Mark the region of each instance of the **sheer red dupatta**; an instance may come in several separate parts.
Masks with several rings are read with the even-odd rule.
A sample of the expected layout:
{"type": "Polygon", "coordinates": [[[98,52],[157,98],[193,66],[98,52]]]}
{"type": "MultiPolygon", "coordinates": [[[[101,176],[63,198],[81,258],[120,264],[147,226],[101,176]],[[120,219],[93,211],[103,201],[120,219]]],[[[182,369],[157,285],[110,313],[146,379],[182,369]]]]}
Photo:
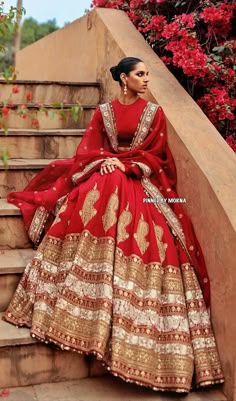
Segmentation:
{"type": "MultiPolygon", "coordinates": [[[[102,106],[96,109],[94,116],[87,128],[82,140],[77,149],[76,155],[70,159],[56,161],[50,164],[31,181],[24,191],[9,194],[7,199],[21,209],[26,229],[31,239],[35,244],[39,241],[41,232],[49,228],[55,216],[55,207],[66,194],[72,191],[74,187],[87,178],[95,171],[100,169],[101,164],[106,157],[117,157],[124,163],[127,168],[134,165],[138,166],[142,176],[141,182],[147,196],[156,198],[160,195],[164,198],[173,198],[178,197],[175,190],[176,180],[176,171],[174,161],[167,143],[166,123],[164,114],[161,108],[155,105],[151,127],[146,131],[138,131],[132,147],[129,151],[120,154],[116,148],[117,142],[117,135],[114,118],[112,123],[112,112],[110,116],[110,122],[114,127],[109,131],[105,121],[102,106]]],[[[200,283],[207,306],[210,301],[210,286],[202,253],[196,238],[190,221],[180,203],[155,203],[156,208],[162,208],[161,212],[165,215],[172,231],[178,239],[183,249],[188,255],[191,262],[194,266],[200,283]]]]}

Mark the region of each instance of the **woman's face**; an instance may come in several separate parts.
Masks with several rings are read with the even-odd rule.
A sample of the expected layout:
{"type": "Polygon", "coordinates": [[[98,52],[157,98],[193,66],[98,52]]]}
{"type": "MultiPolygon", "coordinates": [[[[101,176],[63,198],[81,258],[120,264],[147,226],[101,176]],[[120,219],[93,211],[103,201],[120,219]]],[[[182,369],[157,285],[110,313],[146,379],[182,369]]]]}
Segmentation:
{"type": "Polygon", "coordinates": [[[134,69],[127,75],[123,74],[125,75],[125,79],[127,86],[127,90],[133,92],[143,94],[146,90],[148,85],[149,79],[149,72],[146,66],[143,62],[140,62],[136,64],[134,69]]]}

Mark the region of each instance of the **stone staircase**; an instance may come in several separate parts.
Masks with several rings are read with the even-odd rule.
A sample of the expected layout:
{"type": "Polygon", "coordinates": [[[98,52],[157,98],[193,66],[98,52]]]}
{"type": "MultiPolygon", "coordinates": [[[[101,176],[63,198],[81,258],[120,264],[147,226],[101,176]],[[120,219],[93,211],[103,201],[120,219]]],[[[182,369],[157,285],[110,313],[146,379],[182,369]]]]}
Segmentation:
{"type": "MultiPolygon", "coordinates": [[[[7,119],[9,131],[7,136],[0,130],[0,147],[5,146],[10,154],[7,171],[0,163],[0,319],[13,294],[27,263],[33,256],[32,245],[27,237],[20,211],[17,207],[7,203],[5,198],[9,192],[23,189],[32,178],[45,166],[52,160],[60,158],[68,158],[73,156],[84,132],[84,129],[90,120],[96,107],[101,102],[101,87],[98,82],[80,83],[23,81],[16,81],[7,85],[5,82],[0,82],[1,105],[10,103],[12,109],[7,119]],[[80,104],[81,110],[78,122],[74,122],[69,109],[80,104]],[[18,106],[27,104],[27,118],[22,118],[17,111],[18,106]],[[40,111],[42,104],[46,105],[45,110],[53,112],[54,117],[46,116],[45,111],[40,111]],[[32,128],[32,119],[38,119],[40,128],[32,128]],[[30,101],[25,101],[30,92],[30,101]],[[62,119],[58,111],[64,114],[62,119]],[[58,104],[63,104],[62,109],[58,104]]],[[[104,371],[96,362],[91,362],[90,358],[70,352],[64,352],[53,347],[49,347],[32,339],[27,328],[19,329],[0,320],[0,387],[12,387],[47,382],[53,382],[88,377],[89,373],[104,371]]]]}
{"type": "MultiPolygon", "coordinates": [[[[27,263],[34,256],[32,246],[26,235],[20,211],[17,207],[7,203],[5,198],[8,193],[15,190],[22,190],[33,176],[51,161],[57,158],[67,158],[73,156],[75,150],[83,135],[85,127],[91,118],[96,106],[101,100],[101,89],[99,83],[82,83],[19,81],[13,83],[19,87],[19,93],[12,95],[13,84],[0,83],[1,101],[14,101],[13,110],[8,121],[9,131],[7,137],[0,131],[0,146],[6,146],[10,154],[10,158],[7,171],[0,163],[0,314],[0,388],[34,385],[87,378],[85,391],[88,395],[93,386],[93,395],[85,400],[100,400],[102,396],[101,391],[101,386],[103,382],[99,384],[99,378],[94,382],[91,376],[99,376],[104,374],[104,369],[100,363],[92,358],[71,352],[64,352],[53,346],[47,346],[36,341],[31,337],[28,329],[24,328],[19,329],[1,320],[3,314],[13,294],[27,263]],[[40,103],[46,103],[48,110],[57,111],[58,107],[54,108],[55,98],[58,104],[62,102],[65,110],[79,102],[82,106],[83,110],[77,125],[69,117],[63,120],[56,118],[51,119],[40,112],[40,103]],[[33,118],[38,118],[40,129],[33,129],[30,124],[30,118],[23,119],[15,112],[17,105],[25,103],[27,91],[33,94],[27,107],[33,118]],[[96,396],[96,388],[100,390],[96,396]]],[[[132,385],[127,393],[127,399],[147,401],[151,400],[174,400],[173,395],[165,396],[142,389],[132,385]]],[[[191,394],[183,399],[193,401],[198,400],[227,401],[220,389],[214,389],[201,393],[191,394]]],[[[113,385],[115,379],[111,378],[109,393],[107,400],[119,399],[120,390],[126,393],[126,383],[122,389],[120,380],[113,385]]],[[[12,401],[19,400],[15,398],[11,398],[12,401]]]]}

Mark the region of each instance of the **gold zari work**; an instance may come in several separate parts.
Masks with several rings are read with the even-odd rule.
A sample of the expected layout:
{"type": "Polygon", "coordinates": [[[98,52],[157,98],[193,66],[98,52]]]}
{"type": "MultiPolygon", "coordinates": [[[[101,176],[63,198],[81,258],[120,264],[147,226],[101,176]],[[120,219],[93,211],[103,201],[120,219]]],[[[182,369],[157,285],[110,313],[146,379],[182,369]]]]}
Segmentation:
{"type": "Polygon", "coordinates": [[[106,232],[115,224],[117,220],[117,216],[116,214],[119,204],[119,199],[117,194],[118,190],[117,186],[115,192],[111,195],[108,201],[104,215],[102,216],[102,220],[104,231],[106,232]]]}
{"type": "Polygon", "coordinates": [[[166,250],[168,246],[168,244],[162,242],[163,230],[161,226],[155,225],[155,223],[153,223],[156,239],[159,253],[161,264],[165,259],[166,250]]]}
{"type": "MultiPolygon", "coordinates": [[[[34,307],[33,335],[42,340],[51,341],[65,349],[88,353],[92,352],[102,359],[113,373],[125,379],[160,390],[189,391],[194,370],[197,385],[220,381],[222,376],[208,314],[194,270],[188,262],[180,268],[172,265],[164,267],[159,263],[144,264],[138,255],[125,256],[121,248],[115,246],[115,241],[111,237],[96,238],[87,229],[78,234],[68,234],[63,242],[47,235],[30,265],[26,269],[26,273],[7,311],[8,320],[24,325],[31,325],[32,311],[34,307]],[[183,281],[187,298],[187,302],[184,294],[183,281]]],[[[141,228],[143,239],[148,229],[141,228]]],[[[158,230],[158,239],[162,239],[162,232],[158,230]]],[[[132,216],[126,213],[126,223],[128,215],[130,222],[132,216]]],[[[140,218],[141,225],[145,222],[140,218]]]]}
{"type": "Polygon", "coordinates": [[[132,215],[130,211],[129,210],[129,204],[127,204],[126,209],[122,211],[122,212],[119,218],[117,229],[117,243],[124,241],[129,238],[129,234],[127,233],[126,228],[130,223],[132,219],[132,215]]]}
{"type": "Polygon", "coordinates": [[[141,254],[144,254],[146,251],[149,245],[149,243],[145,238],[149,231],[149,226],[147,222],[145,222],[142,215],[138,223],[137,231],[134,235],[134,237],[139,247],[141,254]]]}
{"type": "Polygon", "coordinates": [[[85,227],[91,219],[97,214],[97,211],[94,207],[94,205],[99,198],[100,194],[100,192],[96,189],[97,187],[96,183],[94,187],[94,188],[88,192],[85,198],[82,209],[79,212],[80,215],[84,225],[85,227]]]}

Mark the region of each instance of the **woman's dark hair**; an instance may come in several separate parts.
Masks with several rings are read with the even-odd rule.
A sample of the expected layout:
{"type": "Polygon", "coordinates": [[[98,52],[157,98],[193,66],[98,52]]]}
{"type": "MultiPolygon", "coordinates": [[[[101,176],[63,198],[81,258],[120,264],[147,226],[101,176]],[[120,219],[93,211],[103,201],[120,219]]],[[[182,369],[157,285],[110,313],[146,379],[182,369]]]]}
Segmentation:
{"type": "Polygon", "coordinates": [[[126,57],[119,62],[117,66],[114,66],[110,68],[110,71],[114,80],[119,82],[120,86],[122,83],[122,82],[120,78],[120,74],[124,72],[127,76],[132,70],[134,70],[137,63],[142,62],[143,62],[141,59],[133,57],[126,57]]]}

